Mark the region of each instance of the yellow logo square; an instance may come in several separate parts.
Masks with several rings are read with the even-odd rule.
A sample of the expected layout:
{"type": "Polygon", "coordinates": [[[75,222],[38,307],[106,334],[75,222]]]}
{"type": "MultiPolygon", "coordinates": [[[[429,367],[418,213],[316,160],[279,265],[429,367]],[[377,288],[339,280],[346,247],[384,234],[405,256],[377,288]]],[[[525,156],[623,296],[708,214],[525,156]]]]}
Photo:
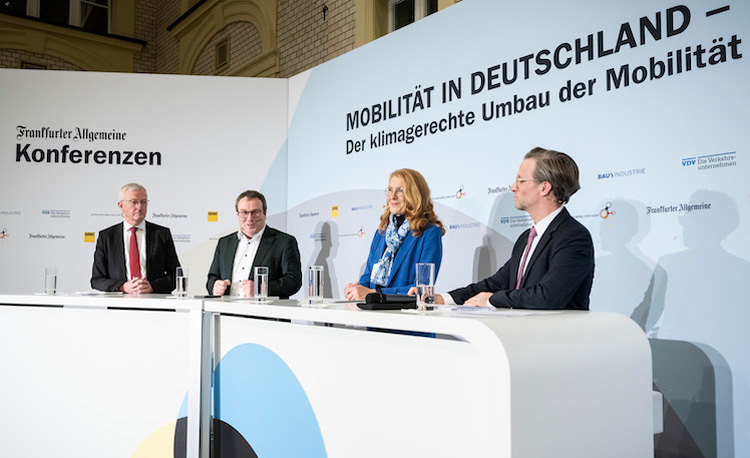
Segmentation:
{"type": "Polygon", "coordinates": [[[338,208],[338,206],[332,206],[331,216],[334,217],[338,217],[339,213],[338,208]]]}
{"type": "Polygon", "coordinates": [[[85,232],[84,235],[84,242],[87,243],[94,243],[95,241],[95,232],[85,232]]]}
{"type": "Polygon", "coordinates": [[[216,211],[212,212],[208,212],[207,219],[208,222],[218,222],[218,212],[214,212],[216,211]]]}

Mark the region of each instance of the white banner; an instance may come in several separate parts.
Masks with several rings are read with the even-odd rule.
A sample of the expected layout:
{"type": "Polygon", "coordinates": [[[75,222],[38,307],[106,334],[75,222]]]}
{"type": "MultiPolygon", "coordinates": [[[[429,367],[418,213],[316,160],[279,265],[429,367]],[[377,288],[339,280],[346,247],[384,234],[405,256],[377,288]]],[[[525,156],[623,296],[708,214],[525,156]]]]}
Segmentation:
{"type": "Polygon", "coordinates": [[[190,292],[205,295],[205,280],[217,238],[238,227],[233,200],[245,189],[260,189],[267,194],[269,209],[270,224],[285,229],[286,182],[287,80],[274,79],[219,78],[67,72],[39,72],[0,70],[0,98],[4,104],[0,116],[0,231],[0,292],[42,292],[45,266],[58,266],[58,290],[66,293],[88,290],[97,232],[122,220],[117,204],[120,186],[135,181],[147,187],[149,200],[147,220],[170,228],[182,264],[191,268],[190,292]]]}
{"type": "Polygon", "coordinates": [[[653,340],[656,386],[662,390],[681,423],[668,425],[664,437],[675,437],[683,451],[697,448],[705,456],[750,456],[750,414],[740,406],[750,403],[750,365],[744,353],[750,342],[744,329],[750,322],[744,285],[750,276],[749,209],[750,140],[746,133],[750,112],[750,96],[746,33],[750,15],[748,2],[690,1],[576,2],[467,0],[290,80],[290,91],[301,93],[291,111],[289,142],[289,230],[299,238],[304,263],[325,265],[331,276],[333,297],[342,297],[344,284],[358,280],[385,202],[384,189],[391,171],[405,166],[419,170],[429,182],[438,215],[446,226],[443,258],[436,289],[443,292],[489,276],[508,259],[513,241],[532,223],[526,213],[515,210],[510,184],[525,153],[536,145],[569,153],[580,166],[582,187],[567,207],[593,234],[597,259],[591,310],[616,311],[635,318],[653,340]]]}

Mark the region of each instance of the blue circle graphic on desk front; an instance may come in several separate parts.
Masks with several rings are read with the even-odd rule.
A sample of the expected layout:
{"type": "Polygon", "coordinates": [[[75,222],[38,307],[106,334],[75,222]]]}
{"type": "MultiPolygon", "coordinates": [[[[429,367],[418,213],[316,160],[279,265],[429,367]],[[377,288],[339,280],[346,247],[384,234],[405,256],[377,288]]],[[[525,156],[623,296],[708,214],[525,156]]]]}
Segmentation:
{"type": "Polygon", "coordinates": [[[311,405],[298,379],[286,363],[275,353],[266,347],[256,344],[244,344],[231,349],[217,365],[214,376],[214,418],[230,426],[243,437],[259,457],[295,458],[300,457],[323,458],[327,456],[319,426],[311,405]]]}

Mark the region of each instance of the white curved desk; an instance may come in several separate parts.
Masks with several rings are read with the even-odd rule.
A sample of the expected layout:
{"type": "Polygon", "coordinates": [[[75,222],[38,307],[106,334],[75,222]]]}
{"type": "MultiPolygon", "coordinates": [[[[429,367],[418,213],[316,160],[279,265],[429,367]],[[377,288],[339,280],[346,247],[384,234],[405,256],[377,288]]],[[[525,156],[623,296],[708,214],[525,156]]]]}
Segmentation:
{"type": "MultiPolygon", "coordinates": [[[[653,457],[653,425],[651,355],[646,337],[632,321],[618,314],[583,312],[527,313],[509,310],[486,316],[436,312],[428,315],[347,310],[342,303],[319,309],[302,307],[294,300],[264,304],[218,299],[167,299],[162,296],[110,297],[0,295],[0,313],[3,375],[0,379],[4,451],[10,456],[48,456],[74,453],[78,456],[136,456],[140,447],[157,440],[158,432],[185,414],[188,421],[185,445],[188,457],[207,456],[209,416],[224,417],[256,451],[271,451],[275,446],[267,434],[256,438],[246,425],[254,421],[272,421],[273,403],[239,409],[229,421],[228,411],[245,386],[231,378],[253,368],[248,360],[226,358],[249,348],[260,349],[283,363],[306,397],[327,457],[433,456],[438,457],[653,457]],[[212,368],[227,367],[211,385],[212,368]],[[376,332],[375,328],[411,333],[376,332]]],[[[295,442],[294,430],[280,432],[278,441],[295,442]]],[[[273,377],[256,370],[254,378],[273,377]]]]}
{"type": "Polygon", "coordinates": [[[323,309],[303,308],[294,301],[278,301],[271,305],[206,300],[204,311],[216,314],[215,362],[239,345],[251,343],[265,346],[284,360],[297,377],[311,403],[330,457],[379,457],[383,456],[478,457],[653,457],[652,375],[650,348],[641,330],[628,318],[611,313],[498,311],[491,316],[437,312],[426,316],[394,312],[369,312],[345,310],[342,304],[323,309]],[[372,331],[367,327],[437,334],[437,338],[372,331]],[[263,320],[258,318],[288,319],[292,322],[263,320]]]}

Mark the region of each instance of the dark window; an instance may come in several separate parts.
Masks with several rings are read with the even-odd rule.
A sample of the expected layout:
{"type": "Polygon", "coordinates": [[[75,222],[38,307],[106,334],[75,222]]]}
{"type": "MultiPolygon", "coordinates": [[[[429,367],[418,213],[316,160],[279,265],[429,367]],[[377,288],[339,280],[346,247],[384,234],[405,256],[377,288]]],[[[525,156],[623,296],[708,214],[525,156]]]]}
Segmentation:
{"type": "Polygon", "coordinates": [[[109,33],[109,19],[108,0],[90,0],[88,1],[81,1],[80,11],[81,15],[81,19],[80,23],[82,28],[99,33],[109,33]]]}
{"type": "Polygon", "coordinates": [[[35,17],[47,23],[79,27],[92,32],[105,34],[109,33],[111,0],[0,0],[0,13],[4,13],[19,16],[35,17]]]}
{"type": "Polygon", "coordinates": [[[39,0],[39,18],[47,22],[58,24],[68,24],[69,13],[70,9],[69,0],[39,0]]]}
{"type": "Polygon", "coordinates": [[[404,0],[394,4],[394,30],[398,30],[398,29],[414,22],[415,20],[415,4],[414,0],[404,0]]]}
{"type": "Polygon", "coordinates": [[[32,69],[43,70],[47,69],[47,66],[45,65],[38,64],[27,62],[22,61],[20,67],[22,69],[32,69]]]}
{"type": "Polygon", "coordinates": [[[229,41],[228,37],[217,44],[215,48],[215,70],[219,71],[229,66],[229,41]]]}
{"type": "Polygon", "coordinates": [[[26,0],[0,0],[0,13],[3,13],[15,15],[26,15],[27,8],[26,4],[26,0]]]}
{"type": "Polygon", "coordinates": [[[425,0],[425,12],[424,16],[427,16],[434,13],[438,11],[438,0],[425,0]]]}

